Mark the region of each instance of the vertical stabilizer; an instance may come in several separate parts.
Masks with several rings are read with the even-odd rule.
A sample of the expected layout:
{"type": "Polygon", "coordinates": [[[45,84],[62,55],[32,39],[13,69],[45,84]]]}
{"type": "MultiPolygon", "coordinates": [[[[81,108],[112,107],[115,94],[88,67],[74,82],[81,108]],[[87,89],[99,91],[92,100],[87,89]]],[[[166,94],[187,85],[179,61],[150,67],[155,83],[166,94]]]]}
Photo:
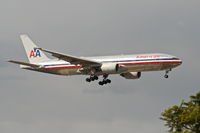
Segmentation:
{"type": "Polygon", "coordinates": [[[30,63],[38,63],[48,61],[49,59],[43,52],[38,49],[37,50],[38,46],[35,45],[30,38],[26,35],[20,35],[20,37],[22,41],[24,47],[28,58],[30,63]]]}

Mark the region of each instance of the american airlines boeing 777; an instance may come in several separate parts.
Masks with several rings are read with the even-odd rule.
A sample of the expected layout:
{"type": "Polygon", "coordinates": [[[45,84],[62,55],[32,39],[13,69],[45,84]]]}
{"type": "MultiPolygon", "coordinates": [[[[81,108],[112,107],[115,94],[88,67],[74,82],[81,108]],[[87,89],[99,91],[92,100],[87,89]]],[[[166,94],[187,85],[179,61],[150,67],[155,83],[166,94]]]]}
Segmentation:
{"type": "Polygon", "coordinates": [[[99,85],[103,85],[111,82],[111,80],[107,78],[111,74],[118,74],[123,77],[127,79],[139,79],[141,76],[141,72],[148,71],[165,71],[164,77],[168,79],[168,73],[174,68],[182,64],[182,61],[177,57],[166,54],[161,54],[157,53],[149,54],[125,55],[110,56],[90,57],[78,57],[55,52],[41,48],[37,47],[31,40],[27,35],[20,35],[21,39],[26,52],[27,56],[29,60],[29,63],[18,61],[10,60],[9,62],[20,64],[21,69],[26,69],[41,72],[60,75],[90,75],[85,81],[90,82],[99,79],[99,76],[103,76],[103,80],[99,81],[99,85]],[[50,59],[43,53],[45,52],[50,54],[54,57],[57,59],[50,59]]]}

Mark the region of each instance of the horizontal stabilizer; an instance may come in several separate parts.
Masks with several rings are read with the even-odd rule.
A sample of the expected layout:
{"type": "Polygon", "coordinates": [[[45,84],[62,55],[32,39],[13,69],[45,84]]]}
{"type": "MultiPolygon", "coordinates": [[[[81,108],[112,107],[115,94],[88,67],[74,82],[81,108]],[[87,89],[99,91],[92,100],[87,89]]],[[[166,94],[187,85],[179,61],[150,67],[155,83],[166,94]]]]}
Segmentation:
{"type": "Polygon", "coordinates": [[[17,61],[11,60],[7,61],[9,62],[22,65],[33,67],[41,67],[41,65],[39,65],[28,63],[17,61]]]}

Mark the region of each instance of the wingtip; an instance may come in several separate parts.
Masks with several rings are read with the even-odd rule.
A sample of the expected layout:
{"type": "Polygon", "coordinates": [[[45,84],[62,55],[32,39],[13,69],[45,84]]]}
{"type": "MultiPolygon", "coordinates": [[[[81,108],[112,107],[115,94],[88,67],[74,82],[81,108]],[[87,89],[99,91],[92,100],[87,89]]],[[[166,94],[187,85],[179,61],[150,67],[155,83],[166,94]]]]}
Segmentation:
{"type": "Polygon", "coordinates": [[[8,60],[5,62],[14,63],[16,62],[13,60],[8,60]]]}

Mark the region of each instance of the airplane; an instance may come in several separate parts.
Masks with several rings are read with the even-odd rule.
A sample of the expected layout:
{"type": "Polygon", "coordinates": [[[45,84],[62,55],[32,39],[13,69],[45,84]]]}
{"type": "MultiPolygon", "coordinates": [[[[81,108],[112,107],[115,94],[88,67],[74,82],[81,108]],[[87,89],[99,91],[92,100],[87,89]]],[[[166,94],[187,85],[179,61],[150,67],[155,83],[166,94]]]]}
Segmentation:
{"type": "Polygon", "coordinates": [[[19,64],[20,68],[35,71],[59,75],[90,75],[86,80],[88,82],[94,81],[99,79],[99,75],[104,78],[97,83],[100,85],[111,83],[111,80],[107,77],[112,74],[118,74],[126,79],[139,79],[141,76],[141,72],[152,71],[165,71],[164,77],[167,78],[169,77],[168,74],[172,69],[182,64],[182,60],[174,56],[166,54],[155,53],[149,54],[123,55],[108,56],[88,57],[79,57],[60,53],[41,48],[35,45],[31,39],[26,35],[20,35],[21,39],[29,61],[29,63],[19,61],[11,60],[7,61],[12,63],[19,64]],[[46,56],[45,53],[51,54],[56,59],[51,59],[46,56]]]}

